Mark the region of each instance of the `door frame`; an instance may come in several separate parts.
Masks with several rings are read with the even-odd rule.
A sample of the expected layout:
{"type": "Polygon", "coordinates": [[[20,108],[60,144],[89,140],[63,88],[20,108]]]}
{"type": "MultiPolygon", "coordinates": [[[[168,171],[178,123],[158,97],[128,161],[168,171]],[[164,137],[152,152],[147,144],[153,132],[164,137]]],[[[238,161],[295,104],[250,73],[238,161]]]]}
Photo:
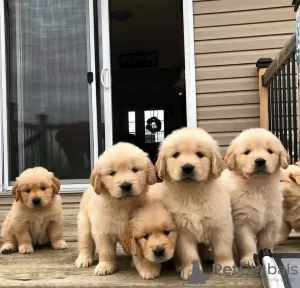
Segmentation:
{"type": "MultiPolygon", "coordinates": [[[[185,68],[186,110],[186,119],[187,127],[195,128],[198,126],[197,121],[197,104],[196,83],[196,79],[195,75],[196,71],[195,64],[195,51],[194,47],[195,43],[194,38],[194,21],[193,4],[193,0],[182,0],[182,11],[184,34],[184,48],[185,68]]],[[[107,96],[106,101],[111,102],[106,105],[110,107],[110,109],[107,113],[108,119],[105,119],[105,123],[112,123],[112,115],[113,111],[111,89],[107,96]]],[[[113,129],[113,126],[111,126],[110,130],[105,132],[105,137],[109,137],[109,139],[106,139],[106,148],[112,146],[113,141],[113,137],[112,133],[113,129]]],[[[107,21],[108,25],[107,27],[110,27],[109,16],[109,0],[97,0],[102,2],[106,10],[105,13],[105,17],[108,17],[107,21]]],[[[109,49],[105,55],[108,55],[110,60],[110,46],[109,29],[103,29],[109,31],[102,31],[108,35],[108,44],[109,49]]],[[[111,70],[109,70],[109,76],[111,80],[111,70]]],[[[110,63],[106,64],[110,67],[110,63]]]]}

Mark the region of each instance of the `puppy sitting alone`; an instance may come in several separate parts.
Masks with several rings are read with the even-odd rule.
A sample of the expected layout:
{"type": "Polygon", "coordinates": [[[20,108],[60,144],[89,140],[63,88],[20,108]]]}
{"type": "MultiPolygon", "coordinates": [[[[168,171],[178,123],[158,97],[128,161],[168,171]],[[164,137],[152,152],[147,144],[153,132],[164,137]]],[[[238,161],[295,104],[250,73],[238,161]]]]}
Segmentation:
{"type": "Polygon", "coordinates": [[[199,128],[182,128],[169,135],[161,144],[158,159],[156,165],[158,176],[164,181],[150,187],[149,196],[153,199],[160,199],[174,215],[175,222],[179,230],[178,238],[176,248],[176,253],[181,266],[181,278],[187,280],[192,272],[194,260],[200,263],[197,243],[203,243],[208,244],[212,247],[213,255],[216,264],[223,268],[219,273],[223,273],[225,267],[233,267],[234,264],[232,252],[233,236],[233,226],[231,212],[230,197],[219,178],[225,166],[225,165],[219,153],[218,145],[208,133],[199,128]]]}
{"type": "Polygon", "coordinates": [[[80,210],[78,216],[78,235],[79,255],[75,263],[76,267],[87,267],[91,265],[93,261],[93,256],[96,248],[99,255],[99,262],[94,271],[94,275],[105,275],[112,274],[116,269],[116,246],[117,242],[121,242],[128,224],[130,211],[143,202],[149,185],[153,184],[157,181],[154,167],[146,153],[134,145],[127,143],[118,143],[105,151],[100,157],[91,175],[91,181],[92,187],[88,188],[84,193],[80,205],[80,210]]]}
{"type": "Polygon", "coordinates": [[[282,170],[281,177],[281,188],[283,195],[284,199],[283,206],[283,211],[282,224],[280,229],[277,235],[276,244],[279,245],[283,244],[287,240],[292,229],[300,233],[300,167],[300,163],[298,162],[294,165],[290,165],[286,170],[282,170]]]}
{"type": "Polygon", "coordinates": [[[159,201],[149,201],[133,211],[129,224],[122,243],[125,250],[132,255],[133,262],[140,276],[145,279],[152,279],[160,275],[161,265],[160,263],[170,260],[173,256],[178,232],[171,214],[167,210],[159,201]]]}
{"type": "Polygon", "coordinates": [[[55,177],[53,173],[42,167],[36,167],[25,170],[20,176],[16,178],[16,182],[12,189],[12,193],[14,197],[14,201],[10,210],[3,224],[1,233],[4,243],[1,249],[1,253],[11,253],[18,250],[21,254],[34,253],[34,246],[39,245],[51,244],[54,249],[66,249],[67,245],[63,238],[63,219],[61,198],[59,194],[60,186],[60,181],[55,177]]]}
{"type": "Polygon", "coordinates": [[[280,190],[280,174],[281,168],[287,168],[289,164],[289,156],[278,138],[269,131],[261,128],[255,128],[244,131],[233,140],[226,154],[225,159],[228,169],[223,172],[222,177],[226,183],[226,187],[231,193],[232,212],[235,232],[235,246],[237,249],[237,259],[242,267],[255,267],[255,263],[253,259],[253,254],[264,248],[273,249],[275,242],[277,232],[281,225],[283,196],[280,190]]]}

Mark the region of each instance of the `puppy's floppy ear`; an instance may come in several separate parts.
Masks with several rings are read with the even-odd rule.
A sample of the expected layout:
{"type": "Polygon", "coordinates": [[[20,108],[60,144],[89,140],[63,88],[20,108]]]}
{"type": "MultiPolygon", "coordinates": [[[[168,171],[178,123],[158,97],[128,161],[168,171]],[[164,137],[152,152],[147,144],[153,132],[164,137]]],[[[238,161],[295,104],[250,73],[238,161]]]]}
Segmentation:
{"type": "Polygon", "coordinates": [[[166,162],[165,157],[162,151],[160,151],[158,155],[158,158],[155,165],[155,168],[157,172],[158,176],[160,179],[164,179],[166,172],[166,162]]]}
{"type": "Polygon", "coordinates": [[[16,182],[12,188],[12,194],[14,198],[16,201],[17,202],[19,201],[20,197],[20,191],[18,189],[18,178],[16,178],[16,182]]]}
{"type": "Polygon", "coordinates": [[[102,187],[100,186],[102,186],[101,182],[101,178],[99,168],[97,165],[92,172],[90,178],[90,182],[93,187],[96,194],[100,195],[102,187]]]}
{"type": "Polygon", "coordinates": [[[216,179],[220,177],[222,173],[225,168],[225,164],[219,153],[220,152],[215,151],[212,156],[212,173],[214,178],[216,179]]]}
{"type": "Polygon", "coordinates": [[[234,148],[231,146],[230,146],[227,151],[224,159],[226,165],[228,169],[232,171],[233,170],[235,169],[235,159],[234,148]]]}
{"type": "Polygon", "coordinates": [[[55,177],[53,173],[52,174],[51,180],[52,182],[52,186],[56,194],[59,194],[60,189],[61,185],[61,183],[59,179],[55,177]]]}
{"type": "Polygon", "coordinates": [[[147,181],[149,185],[155,184],[157,181],[156,173],[155,172],[155,168],[150,159],[149,160],[149,161],[147,165],[148,173],[148,181],[147,181]]]}
{"type": "Polygon", "coordinates": [[[286,150],[283,146],[281,146],[280,153],[280,164],[283,169],[285,169],[289,166],[290,162],[290,157],[286,150]]]}
{"type": "Polygon", "coordinates": [[[289,177],[291,180],[292,181],[299,186],[300,186],[300,172],[293,172],[295,173],[291,173],[290,172],[289,177]]]}
{"type": "Polygon", "coordinates": [[[134,256],[138,256],[138,245],[135,239],[134,238],[132,226],[130,222],[129,223],[129,224],[122,239],[122,245],[124,249],[127,253],[129,253],[134,256]]]}

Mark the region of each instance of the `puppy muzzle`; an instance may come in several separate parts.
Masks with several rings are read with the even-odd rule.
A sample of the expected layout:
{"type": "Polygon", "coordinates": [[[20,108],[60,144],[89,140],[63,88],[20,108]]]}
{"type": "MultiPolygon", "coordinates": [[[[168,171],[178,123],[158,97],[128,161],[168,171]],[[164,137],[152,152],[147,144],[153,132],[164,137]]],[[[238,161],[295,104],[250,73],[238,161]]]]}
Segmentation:
{"type": "Polygon", "coordinates": [[[187,163],[181,167],[181,181],[188,182],[194,182],[195,180],[195,166],[191,164],[187,163]]]}
{"type": "Polygon", "coordinates": [[[254,174],[259,174],[268,172],[267,171],[267,169],[266,160],[262,158],[257,158],[254,162],[254,174]]]}
{"type": "Polygon", "coordinates": [[[35,197],[35,198],[32,199],[32,203],[34,207],[40,207],[42,202],[40,198],[35,197]]]}
{"type": "Polygon", "coordinates": [[[121,184],[120,187],[121,188],[122,196],[125,197],[132,196],[133,194],[132,184],[128,182],[125,182],[121,184]]]}
{"type": "Polygon", "coordinates": [[[154,258],[158,260],[162,260],[161,259],[165,258],[165,248],[160,247],[156,247],[153,251],[154,258]]]}

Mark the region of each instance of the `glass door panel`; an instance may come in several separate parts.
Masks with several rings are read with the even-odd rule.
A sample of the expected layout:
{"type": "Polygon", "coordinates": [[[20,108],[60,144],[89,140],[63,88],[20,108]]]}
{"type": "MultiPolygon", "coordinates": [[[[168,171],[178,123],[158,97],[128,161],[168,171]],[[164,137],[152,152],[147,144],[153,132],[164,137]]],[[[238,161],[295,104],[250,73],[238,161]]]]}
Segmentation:
{"type": "Polygon", "coordinates": [[[7,57],[7,75],[8,79],[7,92],[7,137],[9,154],[8,165],[8,182],[14,181],[16,176],[28,167],[43,166],[54,172],[62,180],[64,184],[87,183],[91,169],[98,154],[97,134],[96,89],[93,79],[95,64],[94,48],[89,44],[94,43],[93,34],[94,30],[93,23],[90,18],[93,11],[93,1],[83,0],[8,0],[5,6],[8,19],[6,25],[9,37],[6,41],[7,57]]]}

